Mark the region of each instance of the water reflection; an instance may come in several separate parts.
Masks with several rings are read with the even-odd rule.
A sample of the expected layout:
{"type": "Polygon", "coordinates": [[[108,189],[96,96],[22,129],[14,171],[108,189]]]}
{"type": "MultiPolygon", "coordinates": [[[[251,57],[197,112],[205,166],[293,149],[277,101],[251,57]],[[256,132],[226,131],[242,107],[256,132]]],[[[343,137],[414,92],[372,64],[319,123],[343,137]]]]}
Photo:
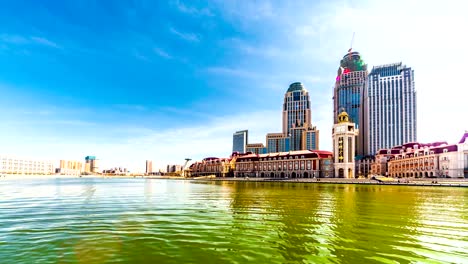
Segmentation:
{"type": "Polygon", "coordinates": [[[338,263],[390,263],[445,262],[468,263],[468,221],[466,211],[468,207],[468,189],[389,186],[337,185],[263,182],[211,182],[135,179],[88,179],[73,179],[0,182],[1,205],[0,210],[0,258],[19,263],[102,263],[106,262],[139,263],[150,261],[157,263],[338,263]]]}

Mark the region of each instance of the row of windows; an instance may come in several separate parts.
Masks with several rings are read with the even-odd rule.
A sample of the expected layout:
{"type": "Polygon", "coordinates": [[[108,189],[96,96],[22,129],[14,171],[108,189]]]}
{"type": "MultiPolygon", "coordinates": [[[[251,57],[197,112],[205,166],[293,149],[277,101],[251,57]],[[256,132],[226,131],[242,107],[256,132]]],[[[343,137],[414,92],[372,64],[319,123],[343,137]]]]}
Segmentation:
{"type": "MultiPolygon", "coordinates": [[[[311,160],[306,160],[308,161],[291,161],[262,163],[258,165],[259,170],[265,170],[263,171],[270,170],[268,171],[275,170],[273,171],[280,170],[294,170],[292,169],[297,170],[299,169],[304,170],[304,169],[311,170],[312,168],[312,164],[311,160]]],[[[253,170],[251,169],[257,170],[257,166],[255,163],[255,165],[250,163],[244,164],[240,163],[242,164],[238,164],[237,168],[240,170],[253,170]]],[[[314,171],[317,167],[317,164],[315,159],[313,165],[314,171]]]]}

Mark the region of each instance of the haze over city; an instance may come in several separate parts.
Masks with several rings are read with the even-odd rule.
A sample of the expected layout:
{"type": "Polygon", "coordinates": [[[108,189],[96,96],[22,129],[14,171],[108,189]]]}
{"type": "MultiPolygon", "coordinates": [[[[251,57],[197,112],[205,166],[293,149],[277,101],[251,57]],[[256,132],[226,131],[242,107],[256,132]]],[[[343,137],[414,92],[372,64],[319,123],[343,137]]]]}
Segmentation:
{"type": "Polygon", "coordinates": [[[266,132],[281,132],[281,109],[284,93],[292,82],[302,82],[310,93],[313,123],[320,131],[320,149],[331,150],[332,106],[333,86],[340,60],[350,48],[353,31],[355,36],[352,48],[360,53],[370,69],[375,65],[402,62],[415,70],[418,110],[418,142],[443,141],[456,142],[468,127],[464,117],[467,94],[463,81],[468,52],[464,52],[468,44],[464,31],[468,28],[467,5],[464,1],[289,1],[170,1],[166,3],[151,1],[118,1],[102,4],[91,1],[56,2],[16,1],[2,7],[0,15],[0,108],[3,113],[0,124],[0,153],[52,159],[81,159],[90,154],[102,159],[102,167],[124,166],[134,170],[143,170],[145,159],[153,159],[156,168],[171,163],[182,163],[187,156],[197,161],[208,156],[228,156],[232,148],[232,132],[249,128],[249,142],[264,142],[266,132]]]}

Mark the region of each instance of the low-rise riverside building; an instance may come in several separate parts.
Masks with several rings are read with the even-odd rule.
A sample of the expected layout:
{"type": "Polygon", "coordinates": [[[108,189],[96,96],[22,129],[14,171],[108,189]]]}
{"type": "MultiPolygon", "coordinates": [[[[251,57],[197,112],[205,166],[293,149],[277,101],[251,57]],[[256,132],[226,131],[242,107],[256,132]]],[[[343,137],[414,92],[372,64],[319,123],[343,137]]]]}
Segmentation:
{"type": "Polygon", "coordinates": [[[380,150],[378,154],[387,155],[388,165],[387,163],[388,170],[386,174],[392,177],[410,177],[421,178],[425,177],[462,178],[468,178],[468,132],[466,132],[458,144],[447,144],[447,142],[436,142],[427,144],[415,143],[409,143],[386,150],[380,150]]]}
{"type": "Polygon", "coordinates": [[[237,157],[235,167],[234,175],[237,177],[249,177],[272,178],[306,178],[333,177],[333,165],[332,152],[324,151],[303,150],[299,151],[282,152],[263,154],[249,154],[237,157]]]}
{"type": "Polygon", "coordinates": [[[54,166],[52,161],[40,160],[28,159],[16,157],[8,156],[0,156],[0,174],[13,174],[32,175],[36,174],[43,175],[50,175],[54,173],[54,166]]]}
{"type": "Polygon", "coordinates": [[[235,166],[237,156],[234,155],[229,158],[223,158],[209,157],[202,160],[203,161],[193,163],[189,168],[187,172],[188,177],[210,176],[223,177],[232,177],[235,166]]]}

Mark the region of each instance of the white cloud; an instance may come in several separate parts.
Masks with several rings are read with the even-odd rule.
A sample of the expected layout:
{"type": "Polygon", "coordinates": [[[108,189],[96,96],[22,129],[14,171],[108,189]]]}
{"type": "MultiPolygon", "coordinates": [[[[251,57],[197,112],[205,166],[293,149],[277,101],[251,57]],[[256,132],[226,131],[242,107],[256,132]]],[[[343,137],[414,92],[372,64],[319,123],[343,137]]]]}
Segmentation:
{"type": "MultiPolygon", "coordinates": [[[[465,63],[468,59],[468,39],[464,33],[468,27],[468,17],[463,10],[468,10],[468,2],[460,0],[438,1],[396,0],[398,1],[349,1],[325,2],[308,8],[299,1],[285,5],[271,5],[271,11],[261,17],[262,23],[256,26],[249,16],[249,10],[261,9],[267,2],[253,3],[237,3],[229,2],[222,9],[229,14],[228,21],[236,21],[232,24],[237,27],[239,20],[245,19],[247,25],[239,27],[248,34],[257,33],[259,28],[275,25],[278,29],[271,32],[267,39],[275,39],[270,46],[282,44],[280,49],[239,41],[235,42],[239,51],[251,55],[269,57],[268,64],[283,64],[285,56],[296,60],[294,71],[301,72],[308,69],[312,72],[316,66],[331,73],[314,80],[323,84],[329,80],[327,85],[311,91],[311,99],[330,103],[336,70],[340,60],[349,47],[352,35],[356,32],[353,49],[359,51],[371,69],[373,65],[387,64],[401,61],[415,70],[415,82],[418,99],[418,140],[424,142],[443,140],[455,142],[468,127],[468,123],[459,117],[466,112],[468,93],[463,81],[465,63]],[[269,19],[268,13],[275,14],[275,22],[269,19]],[[330,93],[316,93],[321,90],[330,93]],[[239,10],[246,10],[242,14],[239,10]]],[[[257,72],[246,69],[240,72],[234,71],[224,71],[244,77],[259,76],[257,72]]],[[[272,70],[270,79],[287,78],[289,74],[285,74],[286,66],[280,72],[272,70]]],[[[327,120],[319,129],[328,129],[333,124],[331,111],[327,120]]],[[[297,80],[307,82],[312,81],[303,74],[298,74],[297,80]]],[[[291,79],[284,79],[279,82],[284,82],[291,79]]],[[[322,138],[329,136],[322,133],[322,138]]],[[[317,109],[318,114],[324,110],[317,109]]],[[[234,70],[238,65],[232,65],[234,70]]]]}
{"type": "Polygon", "coordinates": [[[199,36],[198,35],[194,33],[190,33],[182,32],[178,30],[177,31],[174,27],[170,27],[169,30],[171,33],[175,35],[184,40],[191,42],[199,42],[200,40],[199,36]]]}
{"type": "Polygon", "coordinates": [[[36,43],[42,45],[50,47],[60,49],[58,48],[62,48],[59,45],[54,42],[42,37],[37,37],[33,36],[32,38],[31,36],[31,40],[36,43]]]}
{"type": "Polygon", "coordinates": [[[0,41],[5,43],[17,45],[29,45],[33,44],[45,46],[52,48],[58,49],[62,49],[63,48],[56,43],[46,38],[42,37],[35,36],[27,37],[19,35],[5,34],[1,34],[0,37],[0,41]]]}
{"type": "Polygon", "coordinates": [[[161,57],[167,59],[172,59],[172,56],[160,48],[155,47],[154,49],[153,49],[156,54],[161,57]]]}
{"type": "Polygon", "coordinates": [[[207,8],[198,8],[184,4],[182,1],[176,0],[172,2],[180,12],[196,16],[213,16],[213,13],[207,8]]]}

